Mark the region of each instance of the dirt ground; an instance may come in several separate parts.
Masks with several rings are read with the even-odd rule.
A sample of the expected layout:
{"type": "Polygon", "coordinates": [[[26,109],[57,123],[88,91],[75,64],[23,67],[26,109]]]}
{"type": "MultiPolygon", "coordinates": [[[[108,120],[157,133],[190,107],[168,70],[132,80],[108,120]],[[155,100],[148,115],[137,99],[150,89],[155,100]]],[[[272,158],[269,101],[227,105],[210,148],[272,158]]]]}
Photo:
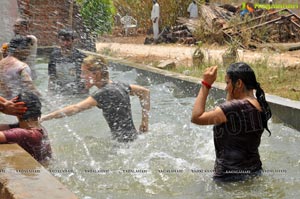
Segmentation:
{"type": "MultiPolygon", "coordinates": [[[[178,65],[182,65],[191,66],[193,54],[196,48],[194,45],[172,44],[158,44],[144,45],[144,41],[147,35],[138,35],[140,36],[117,37],[107,36],[101,37],[96,45],[97,51],[101,53],[105,53],[110,55],[124,58],[141,63],[148,63],[149,61],[156,62],[160,62],[166,60],[172,60],[178,65]]],[[[239,61],[252,62],[259,60],[268,60],[268,66],[273,67],[299,67],[300,63],[300,51],[277,52],[272,50],[263,49],[259,51],[241,50],[239,50],[239,61]]],[[[212,45],[202,47],[207,61],[222,63],[222,55],[226,48],[226,46],[212,45]]]]}
{"type": "MultiPolygon", "coordinates": [[[[193,65],[193,54],[196,48],[194,45],[170,44],[160,44],[144,45],[144,41],[147,35],[138,35],[140,36],[118,37],[106,36],[100,38],[96,45],[97,50],[100,54],[104,54],[113,57],[121,58],[136,63],[143,64],[147,66],[157,66],[162,62],[168,61],[175,62],[177,69],[189,67],[193,65]]],[[[256,68],[259,76],[259,80],[266,93],[276,95],[298,101],[300,100],[300,82],[299,78],[300,70],[300,51],[277,52],[273,50],[262,49],[264,50],[251,51],[249,50],[238,50],[239,54],[239,61],[243,61],[252,65],[260,66],[260,63],[267,64],[268,69],[260,68],[256,68]],[[271,67],[275,67],[278,69],[275,70],[271,67]],[[286,68],[288,70],[282,70],[282,68],[286,68]]],[[[222,66],[222,55],[226,48],[225,46],[213,45],[205,45],[201,48],[204,53],[206,63],[211,63],[211,65],[215,65],[222,66]]]]}

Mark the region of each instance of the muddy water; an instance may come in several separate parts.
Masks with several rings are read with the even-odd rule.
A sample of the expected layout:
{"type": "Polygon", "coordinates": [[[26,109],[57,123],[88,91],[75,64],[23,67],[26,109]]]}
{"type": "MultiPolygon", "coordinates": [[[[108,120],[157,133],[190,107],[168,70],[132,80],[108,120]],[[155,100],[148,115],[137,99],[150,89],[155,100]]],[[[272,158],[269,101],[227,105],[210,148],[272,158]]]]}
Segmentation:
{"type": "MultiPolygon", "coordinates": [[[[109,129],[99,109],[95,108],[71,117],[44,122],[44,126],[48,129],[54,154],[54,158],[48,169],[64,184],[80,198],[85,199],[139,199],[143,198],[174,199],[223,198],[227,199],[236,198],[296,198],[300,193],[299,189],[300,183],[300,161],[298,153],[300,149],[300,133],[281,124],[270,123],[271,137],[267,133],[263,134],[260,150],[263,166],[266,171],[261,177],[242,183],[234,183],[222,185],[216,184],[212,181],[212,171],[214,163],[214,149],[211,126],[198,126],[190,123],[190,116],[195,97],[184,97],[181,91],[171,82],[157,83],[146,77],[139,78],[136,72],[132,70],[127,72],[111,71],[111,78],[115,80],[141,84],[151,90],[151,108],[150,131],[146,134],[140,135],[137,140],[129,144],[121,144],[111,140],[109,129]]],[[[45,113],[67,104],[79,101],[81,98],[59,97],[50,97],[51,104],[43,108],[45,113]]],[[[37,66],[39,78],[36,82],[44,93],[47,86],[47,67],[45,63],[37,66]]],[[[135,124],[138,128],[141,120],[141,113],[139,101],[136,97],[132,97],[133,116],[135,124]]],[[[211,106],[215,103],[210,100],[211,106]]]]}

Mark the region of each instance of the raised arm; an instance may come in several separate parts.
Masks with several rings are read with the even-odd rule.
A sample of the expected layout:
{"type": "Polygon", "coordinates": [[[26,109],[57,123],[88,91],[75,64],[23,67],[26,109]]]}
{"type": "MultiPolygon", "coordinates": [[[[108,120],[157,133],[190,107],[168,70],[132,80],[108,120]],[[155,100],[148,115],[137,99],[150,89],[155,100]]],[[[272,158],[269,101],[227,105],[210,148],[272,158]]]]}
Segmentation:
{"type": "Polygon", "coordinates": [[[61,109],[48,114],[41,117],[41,121],[44,121],[56,118],[56,119],[61,118],[66,116],[70,116],[83,111],[91,108],[97,105],[97,103],[95,99],[91,97],[89,97],[84,100],[76,104],[71,105],[63,108],[61,109]]]}
{"type": "Polygon", "coordinates": [[[27,67],[22,70],[20,74],[21,75],[21,79],[23,84],[22,86],[33,92],[35,94],[40,97],[42,96],[41,94],[38,90],[33,83],[30,73],[30,69],[28,65],[27,67]]]}
{"type": "Polygon", "coordinates": [[[221,109],[218,107],[211,111],[205,111],[205,108],[206,102],[210,87],[214,82],[216,80],[217,72],[217,66],[213,66],[206,69],[203,75],[203,82],[195,102],[194,105],[192,113],[191,122],[196,124],[203,125],[217,124],[222,123],[227,121],[226,117],[221,109]]]}
{"type": "Polygon", "coordinates": [[[148,130],[149,113],[150,109],[150,91],[147,89],[143,87],[136,85],[130,85],[131,91],[130,95],[135,95],[139,97],[141,106],[142,108],[142,121],[139,130],[142,132],[147,132],[148,130]]]}

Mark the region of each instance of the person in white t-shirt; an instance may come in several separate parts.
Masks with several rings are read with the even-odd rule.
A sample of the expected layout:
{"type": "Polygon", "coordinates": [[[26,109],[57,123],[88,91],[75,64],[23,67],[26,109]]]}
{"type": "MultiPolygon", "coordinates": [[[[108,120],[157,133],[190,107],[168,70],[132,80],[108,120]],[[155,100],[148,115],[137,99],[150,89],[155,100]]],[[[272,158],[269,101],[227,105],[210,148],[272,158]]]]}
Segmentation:
{"type": "Polygon", "coordinates": [[[198,7],[195,0],[193,0],[189,5],[189,6],[187,10],[188,14],[189,12],[190,18],[198,18],[198,7]]]}
{"type": "Polygon", "coordinates": [[[273,4],[273,0],[268,0],[269,4],[272,5],[273,4]]]}
{"type": "Polygon", "coordinates": [[[160,7],[157,1],[158,0],[153,0],[153,5],[151,13],[151,20],[153,24],[153,35],[155,42],[158,38],[159,32],[159,21],[160,11],[160,7]]]}

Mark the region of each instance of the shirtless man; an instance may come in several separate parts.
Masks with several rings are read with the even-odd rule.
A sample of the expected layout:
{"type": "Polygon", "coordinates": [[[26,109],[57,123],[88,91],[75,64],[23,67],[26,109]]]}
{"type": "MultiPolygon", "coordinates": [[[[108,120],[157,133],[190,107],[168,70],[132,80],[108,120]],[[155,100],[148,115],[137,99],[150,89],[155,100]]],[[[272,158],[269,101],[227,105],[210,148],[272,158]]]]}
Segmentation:
{"type": "Polygon", "coordinates": [[[28,20],[22,19],[23,18],[18,18],[15,23],[13,27],[13,30],[15,34],[15,37],[26,37],[24,36],[31,38],[30,53],[27,57],[25,61],[26,64],[30,67],[31,71],[31,76],[34,81],[37,77],[37,75],[35,69],[35,63],[37,52],[37,42],[38,42],[37,38],[33,35],[29,33],[29,24],[28,20]]]}
{"type": "Polygon", "coordinates": [[[31,74],[31,70],[29,66],[24,62],[28,56],[30,52],[30,47],[32,40],[30,37],[16,37],[11,40],[9,44],[8,52],[8,56],[0,61],[0,92],[2,96],[9,99],[15,96],[22,91],[27,90],[34,92],[36,95],[41,96],[40,92],[37,90],[32,81],[31,74]]]}

